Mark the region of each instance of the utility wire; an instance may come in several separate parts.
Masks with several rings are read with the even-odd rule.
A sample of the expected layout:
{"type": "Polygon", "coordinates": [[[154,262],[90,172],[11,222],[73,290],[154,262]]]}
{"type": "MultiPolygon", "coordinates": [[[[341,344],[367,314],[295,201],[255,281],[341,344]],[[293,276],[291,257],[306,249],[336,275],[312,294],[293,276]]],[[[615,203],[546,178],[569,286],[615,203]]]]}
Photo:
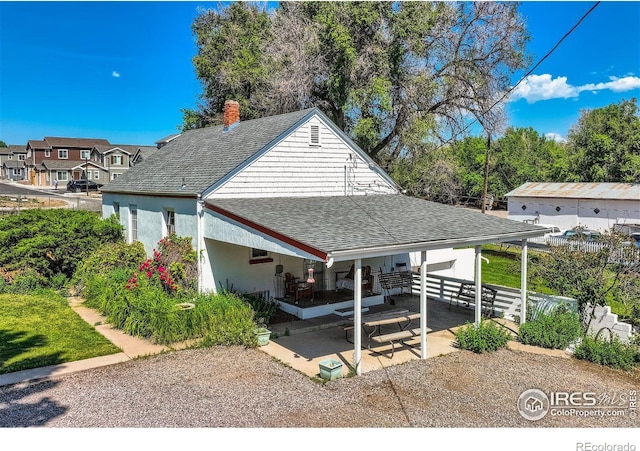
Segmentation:
{"type": "MultiPolygon", "coordinates": [[[[554,46],[551,50],[544,55],[516,84],[509,89],[490,107],[481,115],[485,115],[501,102],[515,89],[536,69],[540,66],[540,64],[546,60],[559,46],[583,21],[602,1],[597,1],[578,21],[554,46]]],[[[452,138],[448,141],[439,146],[436,150],[451,142],[475,123],[480,121],[477,117],[452,138]]]]}

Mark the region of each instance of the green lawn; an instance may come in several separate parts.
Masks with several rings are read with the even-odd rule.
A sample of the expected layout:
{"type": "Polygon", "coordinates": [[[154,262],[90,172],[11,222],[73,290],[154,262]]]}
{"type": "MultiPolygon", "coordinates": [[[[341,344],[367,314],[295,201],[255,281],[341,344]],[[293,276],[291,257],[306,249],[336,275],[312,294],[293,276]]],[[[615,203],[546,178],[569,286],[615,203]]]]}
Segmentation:
{"type": "Polygon", "coordinates": [[[63,297],[53,292],[48,292],[38,295],[24,295],[8,294],[0,295],[0,374],[79,360],[116,353],[121,351],[101,335],[74,312],[63,297]]]}
{"type": "MultiPolygon", "coordinates": [[[[520,263],[521,250],[515,246],[484,245],[482,248],[482,255],[489,260],[488,264],[483,258],[482,265],[482,282],[485,283],[498,285],[520,289],[521,281],[521,261],[520,263]]],[[[556,294],[542,282],[533,280],[529,276],[528,281],[528,290],[548,294],[556,294]]],[[[529,272],[532,265],[532,258],[535,258],[535,253],[529,252],[529,260],[528,264],[529,272]]]]}

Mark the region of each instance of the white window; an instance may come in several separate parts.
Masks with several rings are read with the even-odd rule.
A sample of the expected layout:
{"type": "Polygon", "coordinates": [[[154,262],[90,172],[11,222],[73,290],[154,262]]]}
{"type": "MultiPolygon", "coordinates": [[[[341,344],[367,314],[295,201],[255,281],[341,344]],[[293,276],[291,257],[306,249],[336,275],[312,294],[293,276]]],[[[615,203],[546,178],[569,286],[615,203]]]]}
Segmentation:
{"type": "Polygon", "coordinates": [[[111,180],[117,179],[116,178],[120,175],[122,174],[120,173],[112,173],[111,176],[111,180]]]}
{"type": "Polygon", "coordinates": [[[66,149],[58,149],[58,159],[68,159],[68,150],[66,149]]]}
{"type": "Polygon", "coordinates": [[[137,241],[138,237],[138,220],[137,205],[129,205],[130,213],[130,238],[131,242],[137,241]]]}
{"type": "Polygon", "coordinates": [[[20,176],[21,174],[21,169],[17,168],[13,168],[13,175],[16,176],[20,176]]]}
{"type": "Polygon", "coordinates": [[[165,223],[166,235],[164,236],[168,236],[176,233],[175,228],[175,210],[165,209],[165,215],[164,213],[165,223]]]}
{"type": "Polygon", "coordinates": [[[315,125],[311,124],[310,127],[310,133],[309,144],[312,146],[320,146],[320,129],[319,125],[315,125]]]}
{"type": "Polygon", "coordinates": [[[45,149],[45,157],[50,157],[51,152],[50,149],[45,149]]]}
{"type": "Polygon", "coordinates": [[[80,153],[80,158],[84,160],[91,158],[90,157],[90,150],[81,150],[80,153]]]}
{"type": "Polygon", "coordinates": [[[121,165],[122,163],[122,156],[120,155],[112,155],[111,158],[111,165],[121,165]]]}
{"type": "Polygon", "coordinates": [[[18,160],[23,161],[26,159],[26,155],[24,154],[19,154],[18,156],[18,160]]]}
{"type": "Polygon", "coordinates": [[[56,176],[57,180],[60,181],[67,181],[68,179],[68,173],[63,171],[57,171],[56,176]]]}
{"type": "Polygon", "coordinates": [[[98,180],[100,179],[100,175],[99,171],[93,171],[93,174],[94,180],[98,180]]]}
{"type": "Polygon", "coordinates": [[[86,171],[86,176],[87,180],[92,180],[92,171],[86,171]]]}

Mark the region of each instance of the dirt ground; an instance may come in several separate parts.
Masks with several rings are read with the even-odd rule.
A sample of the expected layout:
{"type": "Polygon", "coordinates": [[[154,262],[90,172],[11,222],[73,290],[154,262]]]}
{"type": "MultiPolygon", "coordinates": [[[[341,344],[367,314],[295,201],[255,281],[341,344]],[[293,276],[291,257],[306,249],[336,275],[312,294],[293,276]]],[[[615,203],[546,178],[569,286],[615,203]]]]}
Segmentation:
{"type": "Polygon", "coordinates": [[[67,205],[67,202],[61,200],[48,197],[0,196],[0,208],[52,208],[63,207],[67,205]]]}

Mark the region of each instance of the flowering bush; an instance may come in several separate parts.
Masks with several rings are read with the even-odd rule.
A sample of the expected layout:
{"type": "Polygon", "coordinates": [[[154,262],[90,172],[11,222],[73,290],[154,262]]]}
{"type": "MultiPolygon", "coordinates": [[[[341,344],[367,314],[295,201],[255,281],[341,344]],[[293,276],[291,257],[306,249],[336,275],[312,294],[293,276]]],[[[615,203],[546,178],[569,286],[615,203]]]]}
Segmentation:
{"type": "Polygon", "coordinates": [[[132,275],[125,286],[128,291],[139,288],[139,278],[144,275],[153,284],[159,285],[168,293],[175,293],[179,291],[194,291],[197,287],[197,267],[196,254],[191,245],[191,238],[172,235],[162,239],[158,244],[158,249],[153,249],[153,256],[145,261],[138,267],[138,271],[132,275]]]}

